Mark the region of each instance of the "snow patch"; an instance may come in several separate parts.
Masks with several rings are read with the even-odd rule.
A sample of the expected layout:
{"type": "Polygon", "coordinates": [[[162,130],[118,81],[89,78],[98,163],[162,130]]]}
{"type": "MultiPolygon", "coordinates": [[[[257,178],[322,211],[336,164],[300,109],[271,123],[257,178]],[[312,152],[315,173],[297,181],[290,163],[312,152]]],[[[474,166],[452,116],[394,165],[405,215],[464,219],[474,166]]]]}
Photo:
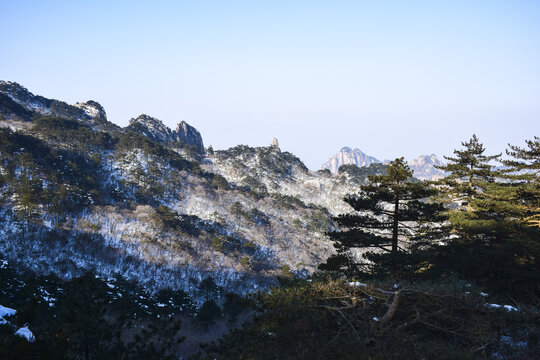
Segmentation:
{"type": "Polygon", "coordinates": [[[19,329],[15,332],[15,335],[26,338],[27,341],[30,342],[34,342],[35,340],[35,336],[27,326],[26,326],[19,329]]]}
{"type": "Polygon", "coordinates": [[[16,314],[16,310],[0,305],[0,317],[11,316],[16,314]]]}
{"type": "Polygon", "coordinates": [[[490,304],[486,304],[483,306],[494,309],[499,309],[504,308],[506,311],[511,312],[516,311],[517,313],[518,309],[516,307],[509,305],[490,304]]]}

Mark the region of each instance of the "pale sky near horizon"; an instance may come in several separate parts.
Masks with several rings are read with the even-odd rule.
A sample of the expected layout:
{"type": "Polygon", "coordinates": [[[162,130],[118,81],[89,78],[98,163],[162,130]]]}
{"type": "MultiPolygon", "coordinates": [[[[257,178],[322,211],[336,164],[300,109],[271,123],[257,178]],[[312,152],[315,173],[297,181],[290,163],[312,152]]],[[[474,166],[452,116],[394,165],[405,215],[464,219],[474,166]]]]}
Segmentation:
{"type": "Polygon", "coordinates": [[[182,119],[201,131],[205,145],[221,150],[240,144],[255,146],[269,145],[276,136],[283,150],[293,152],[314,171],[343,146],[357,148],[381,160],[404,156],[410,159],[422,154],[448,155],[475,132],[490,153],[504,152],[507,142],[518,145],[540,133],[540,1],[231,1],[96,1],[81,3],[74,1],[0,1],[0,79],[18,82],[36,94],[73,103],[92,99],[104,105],[110,121],[125,127],[130,119],[144,113],[158,118],[172,128],[182,119]]]}

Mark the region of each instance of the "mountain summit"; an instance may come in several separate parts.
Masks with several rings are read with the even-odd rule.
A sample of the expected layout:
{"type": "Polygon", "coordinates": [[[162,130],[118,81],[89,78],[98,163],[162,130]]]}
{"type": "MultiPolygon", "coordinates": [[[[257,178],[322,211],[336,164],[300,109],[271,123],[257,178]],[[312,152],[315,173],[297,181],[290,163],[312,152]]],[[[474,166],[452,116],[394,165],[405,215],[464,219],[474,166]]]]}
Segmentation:
{"type": "Polygon", "coordinates": [[[368,166],[373,163],[378,163],[382,162],[375,158],[364,153],[359,149],[352,149],[348,147],[343,147],[339,152],[331,157],[328,161],[323,164],[322,168],[326,168],[336,175],[340,166],[345,165],[352,164],[361,167],[368,166]]]}
{"type": "MultiPolygon", "coordinates": [[[[357,148],[353,150],[348,147],[343,147],[340,151],[331,157],[327,162],[323,164],[322,168],[330,170],[334,174],[338,173],[339,168],[344,165],[355,165],[358,167],[367,167],[374,163],[382,163],[379,160],[371,156],[367,155],[357,148]]],[[[414,171],[413,176],[421,180],[434,180],[439,179],[445,176],[444,171],[436,169],[435,166],[439,166],[444,164],[433,154],[429,155],[420,155],[418,158],[410,160],[407,162],[410,168],[414,171]]],[[[383,163],[388,164],[388,160],[383,163]]]]}
{"type": "Polygon", "coordinates": [[[432,154],[430,155],[421,155],[417,158],[409,161],[408,162],[409,167],[414,171],[413,176],[421,180],[436,180],[441,178],[445,176],[445,172],[441,170],[435,168],[435,166],[440,166],[444,164],[438,159],[436,155],[432,154]]]}
{"type": "Polygon", "coordinates": [[[74,105],[70,105],[62,101],[50,99],[32,93],[21,85],[15,82],[0,80],[0,113],[9,120],[30,121],[33,115],[50,115],[81,120],[89,120],[90,123],[96,124],[106,122],[107,118],[105,111],[100,104],[92,100],[74,105]]]}
{"type": "Polygon", "coordinates": [[[145,114],[142,114],[136,118],[131,119],[127,128],[151,139],[161,144],[168,144],[188,145],[193,147],[200,154],[204,153],[204,147],[202,138],[199,132],[193,127],[188,124],[184,121],[182,121],[177,125],[176,130],[173,130],[168,127],[160,120],[145,114]]]}

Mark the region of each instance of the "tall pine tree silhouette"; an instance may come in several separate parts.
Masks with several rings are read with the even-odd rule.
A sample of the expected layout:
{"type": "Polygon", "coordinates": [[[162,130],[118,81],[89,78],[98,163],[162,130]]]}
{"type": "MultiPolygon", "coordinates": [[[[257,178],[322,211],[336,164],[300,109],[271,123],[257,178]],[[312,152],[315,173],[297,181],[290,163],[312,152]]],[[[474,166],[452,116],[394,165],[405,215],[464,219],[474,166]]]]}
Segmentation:
{"type": "Polygon", "coordinates": [[[417,255],[422,243],[438,238],[442,227],[433,227],[430,222],[440,220],[439,214],[442,209],[440,204],[427,201],[428,198],[435,194],[436,190],[427,183],[413,180],[411,170],[401,157],[391,162],[387,169],[387,174],[369,177],[370,184],[360,187],[360,195],[351,196],[344,199],[356,212],[340,215],[335,219],[341,230],[328,233],[338,253],[330,257],[325,264],[321,264],[320,268],[324,270],[335,270],[343,272],[348,277],[370,274],[396,277],[407,272],[417,271],[422,265],[423,259],[417,255]]]}

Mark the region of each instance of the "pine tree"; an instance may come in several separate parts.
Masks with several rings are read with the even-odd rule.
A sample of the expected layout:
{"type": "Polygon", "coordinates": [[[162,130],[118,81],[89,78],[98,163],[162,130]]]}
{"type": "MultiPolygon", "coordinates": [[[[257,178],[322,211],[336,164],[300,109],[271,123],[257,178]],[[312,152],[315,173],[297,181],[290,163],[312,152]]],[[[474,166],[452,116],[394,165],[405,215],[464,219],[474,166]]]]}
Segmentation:
{"type": "Polygon", "coordinates": [[[502,220],[497,225],[505,224],[503,231],[504,235],[507,240],[510,254],[508,268],[508,277],[512,287],[528,288],[540,294],[540,289],[534,285],[540,283],[540,179],[539,175],[540,169],[540,138],[535,136],[534,140],[526,140],[527,148],[522,148],[508,144],[510,149],[505,152],[512,158],[501,162],[509,168],[504,175],[505,181],[497,184],[492,191],[488,192],[488,204],[495,204],[502,220]]]}
{"type": "Polygon", "coordinates": [[[16,195],[16,200],[17,208],[16,215],[28,225],[30,221],[34,220],[36,216],[36,209],[40,203],[42,192],[42,186],[37,169],[37,165],[31,155],[27,152],[24,152],[17,157],[17,161],[19,168],[19,172],[16,183],[14,187],[16,195]]]}
{"type": "Polygon", "coordinates": [[[499,159],[500,155],[494,155],[488,156],[484,154],[485,149],[474,133],[472,137],[468,142],[462,142],[463,150],[454,150],[455,157],[451,157],[443,156],[449,163],[443,166],[434,166],[437,168],[445,171],[450,174],[442,181],[449,189],[446,193],[446,195],[452,196],[451,201],[458,201],[466,204],[468,212],[472,211],[471,202],[477,194],[481,192],[483,187],[486,183],[493,182],[496,174],[490,162],[499,159]]]}
{"type": "Polygon", "coordinates": [[[494,159],[498,159],[500,155],[485,156],[483,146],[474,135],[470,142],[462,143],[466,150],[454,151],[458,156],[454,158],[446,157],[452,162],[442,168],[451,174],[442,182],[447,189],[446,194],[447,200],[455,202],[466,201],[466,208],[457,206],[447,212],[452,228],[453,238],[444,246],[438,247],[439,255],[435,263],[439,271],[452,271],[463,277],[495,289],[507,291],[525,284],[530,284],[532,279],[539,279],[537,261],[540,248],[538,242],[539,234],[538,229],[532,229],[526,221],[533,219],[538,213],[538,176],[532,172],[524,173],[520,170],[531,170],[538,165],[538,159],[534,160],[534,143],[528,143],[531,147],[530,152],[513,146],[507,154],[516,158],[502,162],[511,167],[505,171],[495,171],[489,162],[494,159]]]}
{"type": "Polygon", "coordinates": [[[417,271],[424,260],[417,256],[424,242],[437,238],[442,228],[431,227],[427,222],[440,220],[438,213],[443,209],[440,204],[425,200],[436,193],[428,183],[412,181],[412,172],[402,157],[390,162],[386,175],[369,176],[370,184],[362,186],[360,195],[343,199],[354,209],[356,213],[340,215],[335,219],[342,230],[328,233],[337,250],[337,254],[329,258],[326,264],[319,266],[324,270],[339,270],[349,277],[368,272],[384,276],[390,274],[395,277],[408,271],[417,271]],[[363,260],[359,261],[355,254],[361,251],[363,260]]]}
{"type": "Polygon", "coordinates": [[[505,177],[519,184],[519,193],[516,195],[520,202],[525,216],[524,220],[531,226],[540,227],[540,198],[540,183],[539,179],[540,167],[540,137],[535,136],[533,140],[526,140],[527,148],[522,148],[508,144],[510,149],[505,152],[514,159],[507,160],[503,160],[503,164],[510,168],[510,173],[505,177]]]}

